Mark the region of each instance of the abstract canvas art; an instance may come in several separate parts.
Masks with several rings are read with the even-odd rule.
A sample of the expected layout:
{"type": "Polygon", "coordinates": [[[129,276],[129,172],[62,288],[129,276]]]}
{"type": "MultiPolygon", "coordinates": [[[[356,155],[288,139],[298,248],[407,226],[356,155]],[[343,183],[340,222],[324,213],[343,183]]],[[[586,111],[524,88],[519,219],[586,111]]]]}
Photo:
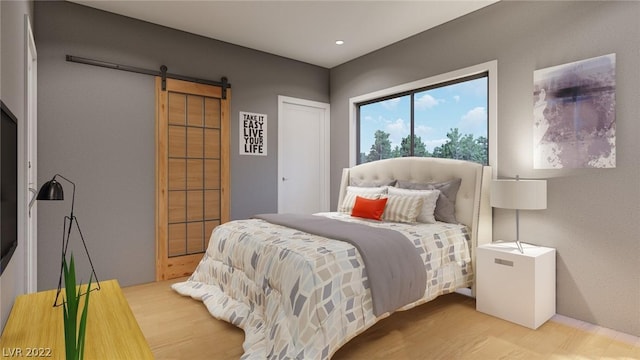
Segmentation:
{"type": "Polygon", "coordinates": [[[615,125],[615,53],[602,56],[534,71],[533,113],[534,169],[583,168],[614,168],[616,164],[615,125]]]}

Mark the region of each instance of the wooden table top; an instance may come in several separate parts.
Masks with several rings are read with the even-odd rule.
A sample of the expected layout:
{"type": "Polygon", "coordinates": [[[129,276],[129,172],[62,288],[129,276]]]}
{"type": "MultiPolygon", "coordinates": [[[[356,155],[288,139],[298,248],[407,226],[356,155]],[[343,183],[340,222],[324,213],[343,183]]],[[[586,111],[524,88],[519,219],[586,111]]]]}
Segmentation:
{"type": "MultiPolygon", "coordinates": [[[[116,279],[100,282],[100,291],[91,291],[87,323],[85,349],[85,359],[128,359],[154,359],[153,354],[124,296],[116,279]]],[[[1,338],[0,343],[3,358],[40,357],[55,359],[64,359],[64,351],[63,306],[53,307],[56,289],[36,293],[23,295],[17,297],[1,338]]]]}

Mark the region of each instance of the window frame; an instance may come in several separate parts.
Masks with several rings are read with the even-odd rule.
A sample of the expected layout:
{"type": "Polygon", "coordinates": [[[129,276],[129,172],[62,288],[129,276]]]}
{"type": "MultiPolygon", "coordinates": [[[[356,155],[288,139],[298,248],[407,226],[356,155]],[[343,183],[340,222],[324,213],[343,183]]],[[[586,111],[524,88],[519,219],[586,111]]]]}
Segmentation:
{"type": "MultiPolygon", "coordinates": [[[[474,76],[486,73],[488,85],[488,107],[487,111],[488,121],[488,166],[492,167],[493,175],[497,174],[497,60],[487,62],[461,69],[419,80],[384,89],[358,96],[349,99],[349,167],[357,165],[359,133],[359,106],[383,100],[402,96],[427,90],[447,83],[456,82],[460,79],[470,79],[474,76]]],[[[413,116],[413,102],[411,103],[411,111],[413,116]]]]}

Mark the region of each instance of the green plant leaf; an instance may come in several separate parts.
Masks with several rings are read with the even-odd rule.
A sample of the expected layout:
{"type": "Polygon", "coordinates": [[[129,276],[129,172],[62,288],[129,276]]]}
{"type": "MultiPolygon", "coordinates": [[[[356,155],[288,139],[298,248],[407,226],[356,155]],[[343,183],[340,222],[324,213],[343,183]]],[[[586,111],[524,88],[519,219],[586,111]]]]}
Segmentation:
{"type": "Polygon", "coordinates": [[[93,274],[91,274],[88,285],[84,294],[82,292],[82,286],[76,286],[75,263],[73,255],[71,253],[69,266],[67,265],[66,256],[63,260],[63,269],[65,281],[65,296],[63,296],[63,315],[65,342],[65,354],[66,360],[82,360],[84,357],[86,334],[86,329],[89,305],[89,296],[93,279],[93,274]],[[81,315],[79,313],[80,300],[82,295],[86,296],[81,315]],[[78,318],[80,316],[80,321],[78,324],[78,318]]]}
{"type": "Polygon", "coordinates": [[[86,289],[86,296],[83,311],[80,322],[77,347],[78,353],[78,360],[84,359],[85,341],[86,335],[86,331],[87,317],[89,306],[89,297],[90,293],[93,274],[91,274],[88,285],[86,289]]]}
{"type": "Polygon", "coordinates": [[[72,253],[70,265],[67,265],[66,257],[63,257],[63,265],[65,285],[65,296],[63,296],[63,304],[65,335],[65,356],[67,360],[76,360],[75,342],[76,338],[77,314],[77,308],[75,292],[75,265],[72,253]]]}
{"type": "Polygon", "coordinates": [[[65,275],[65,288],[67,303],[68,310],[68,314],[71,324],[74,329],[74,334],[76,333],[75,329],[76,329],[77,320],[78,300],[76,290],[76,286],[75,265],[73,252],[70,257],[70,263],[68,271],[65,275]]]}
{"type": "MultiPolygon", "coordinates": [[[[80,341],[78,340],[81,334],[81,331],[77,324],[76,326],[78,333],[73,335],[75,335],[74,342],[74,360],[78,360],[83,358],[81,357],[80,356],[80,350],[79,343],[80,341]],[[79,341],[77,345],[75,341],[79,341]]],[[[77,307],[76,315],[76,319],[78,318],[80,307],[80,302],[82,291],[82,285],[78,286],[76,301],[77,307]]]]}
{"type": "Polygon", "coordinates": [[[64,325],[65,347],[65,356],[67,360],[72,360],[74,351],[73,346],[75,339],[74,335],[70,332],[71,328],[69,320],[67,304],[63,300],[63,315],[64,325]]]}

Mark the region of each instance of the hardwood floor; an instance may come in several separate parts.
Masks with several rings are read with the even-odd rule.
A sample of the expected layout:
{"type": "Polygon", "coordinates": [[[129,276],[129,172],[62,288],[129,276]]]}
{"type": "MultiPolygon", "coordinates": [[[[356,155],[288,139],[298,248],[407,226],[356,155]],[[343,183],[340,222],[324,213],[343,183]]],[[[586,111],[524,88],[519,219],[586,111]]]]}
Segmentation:
{"type": "MultiPolygon", "coordinates": [[[[640,342],[636,337],[620,335],[603,329],[592,331],[571,326],[555,320],[549,321],[535,331],[475,311],[475,300],[458,294],[449,294],[411,310],[397,313],[381,321],[342,347],[334,356],[333,360],[356,359],[387,359],[402,360],[425,359],[566,359],[604,359],[617,360],[640,359],[640,342]]],[[[172,280],[123,288],[124,293],[156,359],[239,359],[243,352],[242,345],[244,334],[241,329],[212,317],[201,302],[181,296],[169,288],[170,284],[180,280],[172,280]]]]}

